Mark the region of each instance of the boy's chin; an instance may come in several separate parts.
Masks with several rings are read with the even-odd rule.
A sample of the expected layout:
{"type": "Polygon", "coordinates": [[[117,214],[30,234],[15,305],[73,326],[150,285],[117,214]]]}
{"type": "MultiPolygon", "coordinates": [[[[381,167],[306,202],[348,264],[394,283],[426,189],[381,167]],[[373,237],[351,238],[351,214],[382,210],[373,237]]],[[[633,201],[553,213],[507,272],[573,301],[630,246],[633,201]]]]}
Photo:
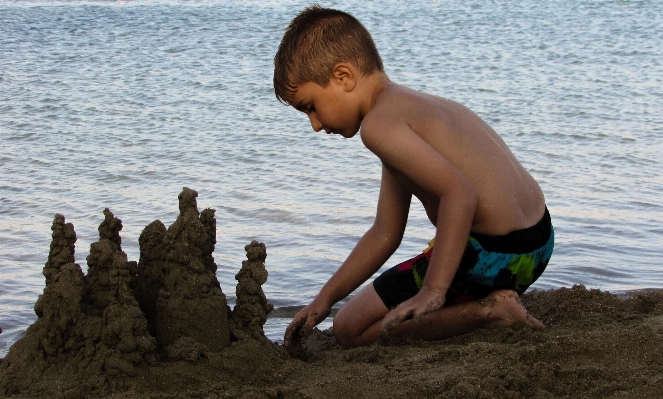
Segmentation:
{"type": "Polygon", "coordinates": [[[351,138],[355,136],[359,130],[360,129],[351,129],[349,130],[345,130],[332,132],[339,135],[347,139],[351,138]]]}

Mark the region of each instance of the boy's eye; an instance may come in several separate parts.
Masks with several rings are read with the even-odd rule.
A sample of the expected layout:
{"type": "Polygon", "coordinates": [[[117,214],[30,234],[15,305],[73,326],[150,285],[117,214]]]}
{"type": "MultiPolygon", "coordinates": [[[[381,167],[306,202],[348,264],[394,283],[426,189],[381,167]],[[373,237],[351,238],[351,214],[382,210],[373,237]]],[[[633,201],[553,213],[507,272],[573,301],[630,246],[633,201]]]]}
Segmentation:
{"type": "Polygon", "coordinates": [[[308,113],[312,113],[315,112],[315,107],[313,105],[309,105],[306,109],[308,113]]]}

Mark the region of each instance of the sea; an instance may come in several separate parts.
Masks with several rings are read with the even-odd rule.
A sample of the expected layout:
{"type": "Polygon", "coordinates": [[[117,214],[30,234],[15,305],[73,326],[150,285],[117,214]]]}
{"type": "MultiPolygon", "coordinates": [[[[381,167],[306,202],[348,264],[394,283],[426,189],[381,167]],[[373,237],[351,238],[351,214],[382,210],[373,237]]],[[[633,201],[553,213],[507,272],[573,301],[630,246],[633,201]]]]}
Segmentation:
{"type": "MultiPolygon", "coordinates": [[[[273,58],[287,23],[309,2],[285,0],[135,1],[0,1],[0,328],[0,358],[37,318],[32,307],[46,284],[41,271],[48,257],[53,217],[58,212],[76,227],[76,260],[86,272],[86,257],[106,207],[123,221],[122,247],[131,261],[139,258],[138,238],[144,226],[157,219],[170,226],[178,215],[177,196],[185,186],[197,191],[199,209],[216,209],[217,241],[214,254],[218,279],[232,307],[235,299],[235,276],[245,258],[244,246],[255,240],[266,243],[269,278],[262,288],[275,308],[264,328],[270,340],[281,342],[285,328],[295,312],[311,301],[374,220],[381,168],[379,160],[356,137],[349,139],[313,131],[305,115],[277,102],[272,85],[273,58]]],[[[519,2],[474,0],[364,1],[319,1],[322,6],[340,9],[355,15],[372,34],[392,81],[465,104],[488,122],[502,137],[543,188],[556,231],[556,248],[547,270],[531,289],[545,290],[578,285],[619,293],[663,286],[663,1],[525,0],[519,2]]],[[[382,270],[419,253],[435,233],[420,204],[414,200],[403,243],[382,270]]],[[[320,328],[330,327],[330,318],[320,328]]]]}

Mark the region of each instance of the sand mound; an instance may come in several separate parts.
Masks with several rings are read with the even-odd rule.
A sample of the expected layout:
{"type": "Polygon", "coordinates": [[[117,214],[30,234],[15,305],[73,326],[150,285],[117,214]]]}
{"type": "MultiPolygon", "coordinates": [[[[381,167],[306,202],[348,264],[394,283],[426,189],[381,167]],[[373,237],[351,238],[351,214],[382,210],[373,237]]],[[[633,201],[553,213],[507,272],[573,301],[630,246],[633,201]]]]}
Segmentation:
{"type": "Polygon", "coordinates": [[[104,388],[110,382],[104,377],[117,375],[136,376],[138,367],[156,363],[155,350],[157,341],[147,333],[147,323],[128,285],[131,278],[130,270],[135,267],[135,263],[128,262],[126,254],[121,250],[119,232],[122,228],[121,221],[105,208],[105,218],[99,228],[100,240],[92,244],[88,261],[88,276],[83,274],[79,265],[73,262],[74,248],[76,237],[72,224],[66,224],[63,215],[56,215],[53,225],[53,242],[43,273],[46,278],[46,287],[34,306],[38,319],[28,330],[25,337],[18,341],[10,350],[2,365],[3,379],[0,386],[7,393],[38,389],[48,390],[51,381],[61,381],[66,386],[81,386],[86,392],[104,388]]]}
{"type": "Polygon", "coordinates": [[[91,245],[86,276],[74,261],[76,235],[72,223],[65,223],[64,215],[56,215],[52,227],[52,241],[47,263],[43,270],[47,285],[34,307],[38,318],[28,329],[26,335],[11,347],[7,356],[0,365],[0,392],[11,394],[22,392],[38,393],[67,392],[77,395],[117,390],[126,385],[125,378],[138,376],[141,370],[164,361],[185,360],[192,362],[212,353],[222,351],[231,345],[230,317],[234,339],[268,342],[262,330],[267,315],[273,308],[267,301],[260,286],[268,279],[264,264],[266,253],[264,244],[253,242],[246,247],[248,258],[238,276],[238,307],[231,313],[215,273],[217,268],[212,255],[216,241],[216,223],[213,209],[198,212],[195,191],[185,188],[179,196],[180,214],[174,224],[167,229],[158,220],[147,226],[140,237],[141,258],[139,263],[128,261],[121,247],[122,222],[105,208],[103,221],[99,227],[99,240],[91,245]]]}

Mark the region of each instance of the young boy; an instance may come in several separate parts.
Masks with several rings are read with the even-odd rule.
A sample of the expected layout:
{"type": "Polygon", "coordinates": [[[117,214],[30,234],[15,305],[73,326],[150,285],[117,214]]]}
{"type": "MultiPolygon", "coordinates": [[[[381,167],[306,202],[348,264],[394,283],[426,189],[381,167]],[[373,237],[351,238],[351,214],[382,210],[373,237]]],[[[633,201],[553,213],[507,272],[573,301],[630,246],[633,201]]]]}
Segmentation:
{"type": "Polygon", "coordinates": [[[300,13],[287,28],[275,58],[274,87],[278,99],[307,114],[314,130],[352,138],[361,128],[361,141],[382,161],[382,176],[376,216],[373,226],[364,234],[348,257],[312,302],[297,314],[286,330],[284,344],[291,349],[299,347],[299,340],[330,314],[331,307],[369,279],[397,249],[403,236],[413,195],[420,200],[436,230],[435,238],[424,253],[383,273],[346,303],[334,318],[334,333],[344,348],[365,345],[378,341],[380,335],[409,336],[418,339],[441,339],[483,327],[501,326],[543,328],[543,324],[528,314],[518,298],[542,273],[552,254],[554,233],[541,189],[492,128],[469,109],[450,100],[418,92],[391,82],[385,73],[380,56],[368,31],[353,17],[343,12],[311,6],[300,13]]]}

